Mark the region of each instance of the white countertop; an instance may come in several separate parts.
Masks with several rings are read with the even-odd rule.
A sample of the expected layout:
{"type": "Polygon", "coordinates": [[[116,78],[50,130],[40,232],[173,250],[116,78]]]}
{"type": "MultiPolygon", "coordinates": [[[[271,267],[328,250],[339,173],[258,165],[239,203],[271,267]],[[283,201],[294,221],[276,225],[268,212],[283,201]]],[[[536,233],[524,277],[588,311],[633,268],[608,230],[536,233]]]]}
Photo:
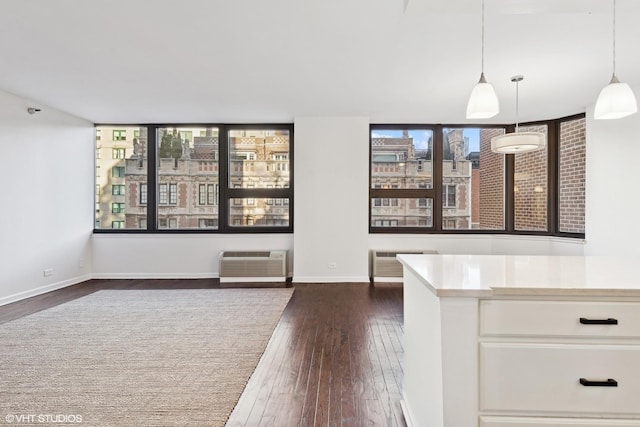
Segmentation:
{"type": "Polygon", "coordinates": [[[427,287],[438,296],[452,296],[483,297],[509,295],[627,296],[640,296],[640,260],[611,257],[551,256],[456,255],[421,255],[405,254],[397,257],[400,262],[414,272],[427,287]]]}

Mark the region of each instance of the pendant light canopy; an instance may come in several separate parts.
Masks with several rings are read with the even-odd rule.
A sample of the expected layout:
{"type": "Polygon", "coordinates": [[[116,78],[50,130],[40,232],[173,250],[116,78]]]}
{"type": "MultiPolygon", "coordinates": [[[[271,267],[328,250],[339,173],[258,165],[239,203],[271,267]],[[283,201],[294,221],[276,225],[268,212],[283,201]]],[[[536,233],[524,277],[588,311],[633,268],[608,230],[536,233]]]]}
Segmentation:
{"type": "Polygon", "coordinates": [[[490,118],[499,113],[499,102],[492,85],[486,81],[484,74],[484,0],[482,2],[482,32],[481,73],[479,81],[473,89],[467,105],[466,119],[481,119],[490,118]]]}
{"type": "Polygon", "coordinates": [[[628,116],[637,112],[637,106],[636,99],[632,90],[628,84],[620,82],[617,77],[615,67],[615,19],[616,13],[615,0],[613,0],[613,73],[610,83],[602,89],[598,97],[595,107],[594,119],[618,119],[628,116]]]}
{"type": "Polygon", "coordinates": [[[516,124],[514,133],[507,133],[491,138],[491,150],[496,153],[507,154],[524,153],[546,148],[546,134],[538,132],[518,132],[518,107],[519,95],[518,86],[519,82],[523,80],[523,76],[519,75],[511,78],[511,81],[516,83],[516,124]]]}

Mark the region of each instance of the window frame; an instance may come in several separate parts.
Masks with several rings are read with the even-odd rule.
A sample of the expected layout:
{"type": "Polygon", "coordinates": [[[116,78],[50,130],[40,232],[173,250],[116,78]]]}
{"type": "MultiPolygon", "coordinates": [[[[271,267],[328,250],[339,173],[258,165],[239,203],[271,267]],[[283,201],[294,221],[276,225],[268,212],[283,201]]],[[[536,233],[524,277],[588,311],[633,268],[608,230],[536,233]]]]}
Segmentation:
{"type": "MultiPolygon", "coordinates": [[[[95,123],[95,127],[110,127],[117,131],[122,127],[138,127],[147,129],[147,157],[146,168],[147,200],[146,207],[147,229],[116,229],[94,228],[93,233],[100,234],[235,234],[293,233],[294,213],[294,156],[295,138],[293,123],[262,123],[240,124],[202,123],[161,123],[145,124],[95,123]],[[208,206],[217,208],[218,228],[190,228],[184,229],[170,228],[167,220],[167,228],[161,228],[157,216],[159,206],[168,207],[177,206],[170,203],[171,199],[169,185],[169,181],[160,181],[158,174],[160,169],[157,159],[158,146],[157,141],[157,130],[165,128],[195,128],[193,127],[217,128],[219,141],[217,157],[214,161],[218,162],[218,182],[205,184],[214,185],[213,204],[209,204],[210,198],[207,193],[205,206],[199,203],[199,196],[194,206],[195,208],[208,206]],[[276,161],[288,163],[288,188],[229,188],[229,155],[230,151],[228,134],[233,130],[288,130],[289,141],[287,159],[276,161]],[[287,199],[287,203],[283,203],[281,208],[288,208],[288,224],[250,226],[229,224],[229,214],[232,207],[231,200],[236,198],[263,199],[287,199]],[[167,184],[167,203],[160,205],[160,184],[167,184]]],[[[180,186],[176,186],[176,203],[180,197],[180,186]]],[[[197,191],[199,182],[193,181],[197,191]]],[[[124,178],[126,174],[121,176],[112,176],[116,178],[124,178]]]]}
{"type": "Polygon", "coordinates": [[[514,192],[515,154],[505,154],[504,201],[504,229],[453,229],[445,228],[442,222],[443,208],[448,208],[443,202],[442,162],[443,158],[442,133],[443,129],[460,128],[504,128],[507,133],[515,132],[515,125],[509,124],[369,124],[369,209],[368,213],[369,233],[374,234],[495,234],[551,236],[584,239],[586,233],[572,233],[559,231],[559,183],[559,169],[560,129],[561,123],[584,118],[585,114],[582,113],[555,119],[520,123],[521,127],[541,125],[547,125],[547,231],[535,231],[515,230],[515,199],[514,192]],[[376,130],[405,130],[429,129],[433,131],[433,142],[431,158],[433,170],[433,189],[419,189],[421,196],[414,195],[415,189],[385,189],[371,188],[372,178],[372,132],[376,130]],[[373,200],[386,198],[432,198],[432,227],[379,227],[372,220],[373,200]]]}

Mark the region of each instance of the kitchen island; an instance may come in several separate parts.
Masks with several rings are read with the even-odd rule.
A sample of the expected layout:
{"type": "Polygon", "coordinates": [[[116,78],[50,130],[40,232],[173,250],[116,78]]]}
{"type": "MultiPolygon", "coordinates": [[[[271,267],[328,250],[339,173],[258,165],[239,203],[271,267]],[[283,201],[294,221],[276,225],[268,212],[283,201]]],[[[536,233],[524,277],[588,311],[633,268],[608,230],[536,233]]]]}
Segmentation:
{"type": "Polygon", "coordinates": [[[451,255],[398,255],[404,271],[404,358],[403,410],[408,427],[513,427],[556,426],[571,427],[640,426],[640,281],[634,260],[602,257],[451,255]]]}

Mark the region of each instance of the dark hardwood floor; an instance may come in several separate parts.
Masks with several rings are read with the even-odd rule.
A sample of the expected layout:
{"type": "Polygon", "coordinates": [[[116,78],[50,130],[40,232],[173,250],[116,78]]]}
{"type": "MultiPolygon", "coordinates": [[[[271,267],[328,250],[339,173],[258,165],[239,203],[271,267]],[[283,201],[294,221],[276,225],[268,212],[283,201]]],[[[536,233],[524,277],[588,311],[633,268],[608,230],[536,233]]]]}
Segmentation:
{"type": "MultiPolygon", "coordinates": [[[[377,284],[374,288],[368,284],[341,283],[337,284],[294,284],[295,291],[279,322],[260,362],[228,421],[227,426],[406,426],[400,408],[402,376],[402,287],[398,284],[377,284]]],[[[158,289],[219,288],[219,281],[211,279],[191,279],[187,280],[93,280],[0,307],[0,324],[86,295],[101,289],[158,289]]]]}

